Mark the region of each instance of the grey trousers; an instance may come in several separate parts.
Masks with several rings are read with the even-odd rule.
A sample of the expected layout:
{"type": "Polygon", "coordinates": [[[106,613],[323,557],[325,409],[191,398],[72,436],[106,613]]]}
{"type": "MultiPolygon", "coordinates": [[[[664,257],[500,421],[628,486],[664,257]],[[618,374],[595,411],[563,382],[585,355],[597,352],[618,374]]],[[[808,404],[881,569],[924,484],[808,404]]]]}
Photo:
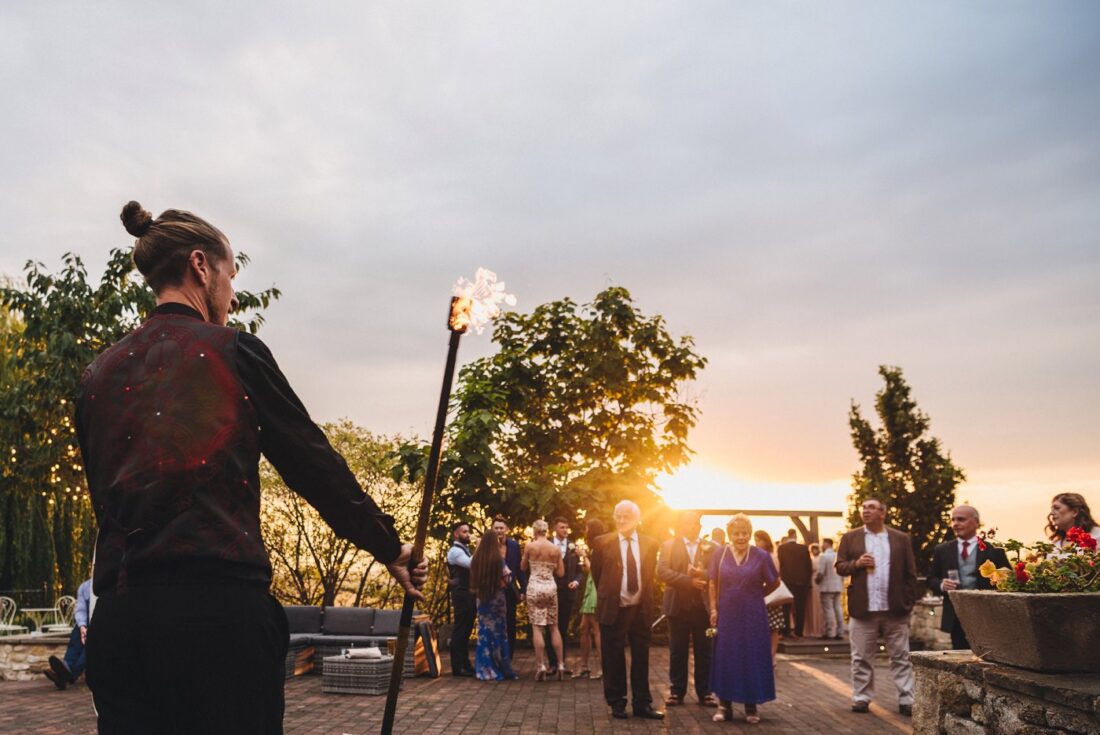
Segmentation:
{"type": "Polygon", "coordinates": [[[820,592],[819,596],[824,618],[824,636],[833,637],[841,636],[844,631],[844,622],[843,611],[840,598],[841,592],[820,592]]]}
{"type": "Polygon", "coordinates": [[[871,702],[874,692],[874,673],[873,662],[881,638],[889,655],[891,674],[898,693],[898,705],[912,704],[914,700],[914,675],[909,656],[909,613],[894,614],[886,612],[874,612],[862,618],[850,618],[851,666],[853,694],[853,702],[871,702]]]}

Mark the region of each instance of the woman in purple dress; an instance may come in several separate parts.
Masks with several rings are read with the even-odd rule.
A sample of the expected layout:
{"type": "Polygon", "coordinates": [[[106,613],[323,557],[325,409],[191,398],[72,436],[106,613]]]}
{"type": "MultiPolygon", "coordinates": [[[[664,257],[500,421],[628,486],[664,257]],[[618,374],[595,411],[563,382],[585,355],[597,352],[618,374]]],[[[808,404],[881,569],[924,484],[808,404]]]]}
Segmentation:
{"type": "Polygon", "coordinates": [[[717,629],[711,676],[711,689],[719,700],[719,708],[713,719],[718,722],[732,719],[732,702],[744,704],[747,723],[758,724],[757,704],[775,700],[775,685],[770,646],[770,633],[764,597],[779,586],[779,576],[771,557],[762,549],[748,545],[752,535],[752,526],[747,516],[738,514],[729,521],[727,528],[730,545],[721,547],[712,554],[709,570],[709,591],[712,627],[717,629]]]}

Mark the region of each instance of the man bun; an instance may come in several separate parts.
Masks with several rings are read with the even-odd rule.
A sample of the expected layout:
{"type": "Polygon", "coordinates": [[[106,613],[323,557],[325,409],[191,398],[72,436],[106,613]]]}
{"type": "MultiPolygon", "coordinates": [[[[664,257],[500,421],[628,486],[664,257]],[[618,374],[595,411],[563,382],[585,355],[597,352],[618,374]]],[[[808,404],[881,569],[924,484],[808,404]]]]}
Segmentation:
{"type": "Polygon", "coordinates": [[[153,224],[153,218],[150,212],[146,210],[136,201],[131,200],[123,208],[120,217],[127,232],[135,237],[140,238],[144,236],[153,224]]]}

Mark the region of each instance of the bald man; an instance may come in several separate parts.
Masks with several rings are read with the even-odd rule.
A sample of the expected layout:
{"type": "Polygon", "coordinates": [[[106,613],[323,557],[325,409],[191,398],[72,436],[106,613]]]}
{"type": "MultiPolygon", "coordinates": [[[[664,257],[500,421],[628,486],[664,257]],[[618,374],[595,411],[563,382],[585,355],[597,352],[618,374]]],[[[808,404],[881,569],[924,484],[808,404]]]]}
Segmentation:
{"type": "Polygon", "coordinates": [[[943,595],[943,613],[940,628],[951,635],[953,649],[969,649],[970,645],[954,611],[948,592],[954,589],[991,589],[990,582],[978,573],[978,567],[990,558],[998,568],[1011,566],[1004,550],[978,540],[977,531],[980,525],[980,514],[973,506],[959,505],[951,510],[951,523],[955,538],[936,547],[926,583],[933,593],[943,595]],[[951,571],[957,572],[957,579],[952,579],[951,571]]]}

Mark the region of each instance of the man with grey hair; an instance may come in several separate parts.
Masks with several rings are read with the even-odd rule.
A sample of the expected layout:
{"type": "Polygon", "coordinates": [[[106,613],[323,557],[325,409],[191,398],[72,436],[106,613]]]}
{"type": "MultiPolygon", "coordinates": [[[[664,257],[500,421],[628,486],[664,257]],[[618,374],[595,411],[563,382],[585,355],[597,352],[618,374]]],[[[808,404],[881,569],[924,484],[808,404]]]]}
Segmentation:
{"type": "Polygon", "coordinates": [[[987,560],[991,559],[998,568],[1011,567],[1004,549],[994,547],[977,537],[977,530],[980,525],[979,511],[970,505],[963,504],[951,509],[951,523],[955,538],[939,545],[934,549],[933,558],[926,583],[933,593],[943,595],[943,605],[940,629],[950,633],[953,649],[969,649],[970,645],[956,615],[948,592],[954,590],[991,589],[991,583],[978,573],[978,568],[987,560]]]}
{"type": "Polygon", "coordinates": [[[603,681],[605,698],[615,718],[626,719],[627,687],[625,648],[629,642],[631,652],[630,683],[634,716],[650,719],[663,719],[664,713],[653,709],[649,683],[649,650],[653,612],[653,588],[657,561],[658,541],[636,531],[642,517],[639,506],[632,501],[624,500],[616,505],[614,512],[616,532],[601,536],[592,548],[591,572],[597,593],[596,614],[601,633],[601,655],[604,671],[603,681]]]}

